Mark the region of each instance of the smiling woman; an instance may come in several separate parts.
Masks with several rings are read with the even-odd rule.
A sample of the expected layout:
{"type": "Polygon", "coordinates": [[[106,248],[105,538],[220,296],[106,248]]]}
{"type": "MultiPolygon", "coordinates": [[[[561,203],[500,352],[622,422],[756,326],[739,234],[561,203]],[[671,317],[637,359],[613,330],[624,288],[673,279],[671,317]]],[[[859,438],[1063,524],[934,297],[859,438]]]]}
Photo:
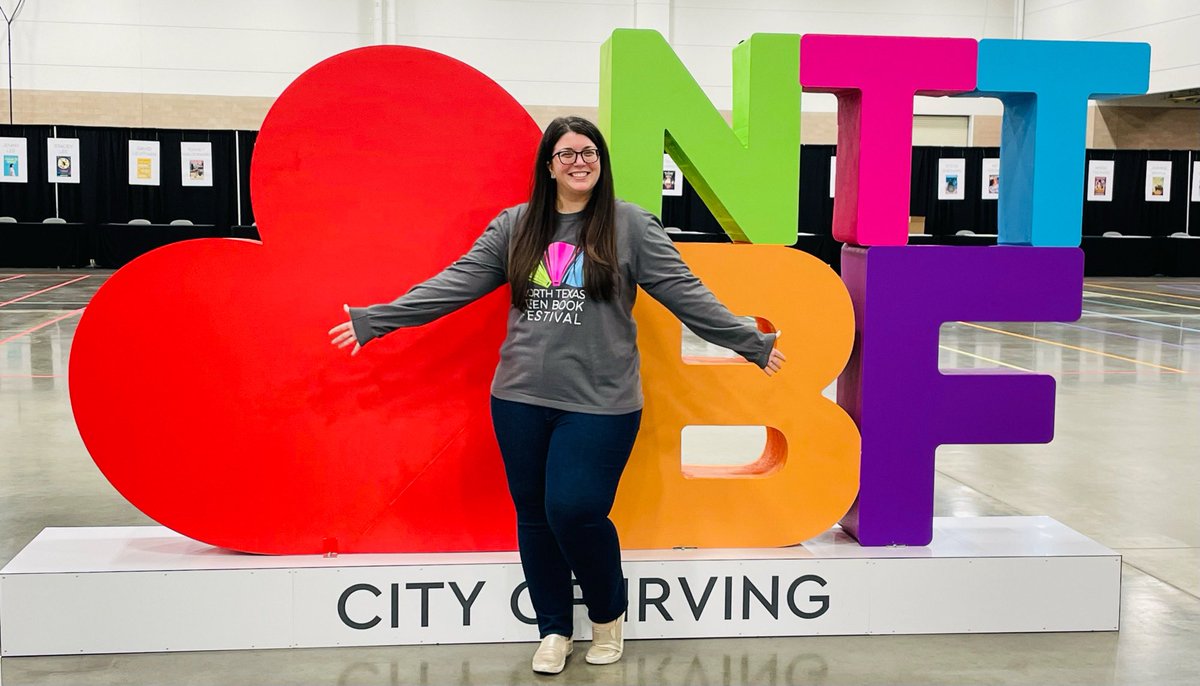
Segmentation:
{"type": "Polygon", "coordinates": [[[335,346],[357,353],[361,346],[396,329],[434,321],[507,283],[512,289],[507,332],[492,385],[491,414],[517,516],[519,550],[542,641],[531,663],[536,673],[561,673],[572,650],[573,620],[572,573],[578,581],[594,630],[586,661],[596,664],[614,663],[624,654],[622,629],[627,602],[617,531],[608,516],[640,425],[643,400],[632,305],[639,285],[703,339],[736,351],[770,375],[779,370],[785,358],[774,346],[778,333],[761,333],[754,322],[737,318],[692,274],[654,215],[615,198],[607,143],[594,123],[576,116],[552,120],[541,138],[533,168],[530,201],[499,213],[465,256],[392,303],[345,309],[351,319],[329,331],[335,346]]]}

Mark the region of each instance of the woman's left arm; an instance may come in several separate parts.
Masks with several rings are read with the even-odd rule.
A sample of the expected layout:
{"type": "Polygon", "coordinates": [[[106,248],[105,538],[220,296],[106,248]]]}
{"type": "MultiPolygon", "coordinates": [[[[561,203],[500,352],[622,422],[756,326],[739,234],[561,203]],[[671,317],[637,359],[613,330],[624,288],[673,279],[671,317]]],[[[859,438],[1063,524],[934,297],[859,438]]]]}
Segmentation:
{"type": "Polygon", "coordinates": [[[760,332],[754,324],[732,314],[690,270],[663,228],[652,215],[646,214],[647,224],[642,235],[631,236],[635,242],[634,271],[637,282],[653,297],[665,306],[692,331],[704,340],[735,351],[761,368],[768,369],[771,362],[776,334],[760,332]]]}

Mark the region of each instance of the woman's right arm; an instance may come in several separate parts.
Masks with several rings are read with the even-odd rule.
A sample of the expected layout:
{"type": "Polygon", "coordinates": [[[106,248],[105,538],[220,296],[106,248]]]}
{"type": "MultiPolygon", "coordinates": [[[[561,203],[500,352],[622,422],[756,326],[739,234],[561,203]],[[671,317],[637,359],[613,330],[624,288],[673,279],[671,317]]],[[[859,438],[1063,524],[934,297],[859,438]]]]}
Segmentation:
{"type": "Polygon", "coordinates": [[[425,324],[452,312],[491,292],[506,282],[506,270],[508,243],[516,213],[515,209],[508,209],[495,218],[468,252],[434,277],[414,286],[406,293],[391,303],[348,309],[355,340],[360,346],[395,329],[425,324]]]}

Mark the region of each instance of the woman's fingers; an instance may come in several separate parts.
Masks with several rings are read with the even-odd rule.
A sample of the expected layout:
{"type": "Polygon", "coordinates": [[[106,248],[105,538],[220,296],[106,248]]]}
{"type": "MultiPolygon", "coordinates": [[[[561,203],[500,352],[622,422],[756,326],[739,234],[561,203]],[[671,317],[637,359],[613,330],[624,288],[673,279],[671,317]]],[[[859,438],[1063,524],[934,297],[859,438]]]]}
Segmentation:
{"type": "Polygon", "coordinates": [[[767,365],[764,369],[764,371],[768,376],[772,376],[781,369],[786,358],[783,353],[776,349],[773,349],[770,354],[767,365]]]}
{"type": "MultiPolygon", "coordinates": [[[[328,333],[331,337],[331,343],[339,349],[344,349],[353,345],[351,356],[357,355],[362,346],[358,342],[351,320],[340,324],[330,329],[328,333]]],[[[350,309],[348,305],[344,303],[343,309],[348,316],[350,309]]]]}

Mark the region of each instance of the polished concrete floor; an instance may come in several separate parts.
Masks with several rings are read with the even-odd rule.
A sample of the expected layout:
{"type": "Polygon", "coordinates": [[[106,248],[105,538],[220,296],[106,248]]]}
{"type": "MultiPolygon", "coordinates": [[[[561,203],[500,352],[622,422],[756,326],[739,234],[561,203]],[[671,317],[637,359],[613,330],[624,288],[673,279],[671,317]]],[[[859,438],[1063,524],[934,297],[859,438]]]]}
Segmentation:
{"type": "MultiPolygon", "coordinates": [[[[587,665],[577,656],[559,678],[536,677],[528,671],[531,644],[15,658],[0,660],[3,684],[513,684],[536,683],[644,684],[1200,684],[1200,280],[1106,279],[1087,281],[1084,318],[1071,324],[949,324],[944,327],[941,350],[943,367],[1008,366],[1052,374],[1059,380],[1056,441],[1046,446],[946,446],[938,455],[937,510],[940,515],[1048,514],[1121,553],[1125,562],[1120,633],[840,637],[630,642],[624,661],[604,668],[587,665]]],[[[109,274],[100,271],[60,272],[0,271],[0,563],[6,562],[45,526],[150,524],[109,486],[90,460],[73,426],[65,377],[72,338],[80,311],[109,274]]],[[[798,341],[784,349],[798,354],[798,341]]]]}

